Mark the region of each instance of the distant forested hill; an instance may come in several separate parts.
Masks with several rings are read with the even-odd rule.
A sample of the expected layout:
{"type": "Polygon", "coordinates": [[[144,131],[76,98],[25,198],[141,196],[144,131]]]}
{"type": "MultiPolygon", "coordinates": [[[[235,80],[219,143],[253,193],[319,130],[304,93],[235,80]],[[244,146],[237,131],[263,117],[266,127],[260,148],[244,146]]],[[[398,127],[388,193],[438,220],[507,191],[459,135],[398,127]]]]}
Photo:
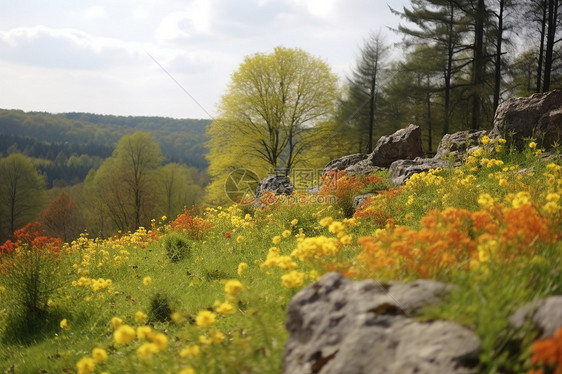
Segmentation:
{"type": "MultiPolygon", "coordinates": [[[[54,179],[77,179],[76,175],[65,176],[70,172],[61,166],[73,157],[78,160],[69,164],[83,169],[99,165],[99,160],[108,157],[121,137],[139,131],[146,131],[152,133],[159,143],[163,155],[168,162],[177,162],[204,171],[207,167],[205,155],[208,151],[204,144],[208,140],[205,131],[210,121],[198,119],[177,119],[158,117],[119,116],[84,113],[71,113],[53,114],[41,112],[24,112],[20,110],[10,110],[0,109],[0,155],[6,155],[15,151],[19,151],[31,157],[52,161],[50,173],[47,173],[51,184],[54,179]]],[[[81,169],[78,173],[80,180],[84,172],[81,169]]]]}

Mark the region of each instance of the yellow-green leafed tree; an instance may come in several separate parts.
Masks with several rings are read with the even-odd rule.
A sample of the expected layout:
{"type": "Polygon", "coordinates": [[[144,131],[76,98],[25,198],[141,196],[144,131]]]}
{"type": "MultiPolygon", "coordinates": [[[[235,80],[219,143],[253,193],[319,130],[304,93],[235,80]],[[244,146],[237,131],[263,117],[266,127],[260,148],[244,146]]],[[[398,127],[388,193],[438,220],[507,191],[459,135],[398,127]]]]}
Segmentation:
{"type": "Polygon", "coordinates": [[[303,155],[312,147],[322,143],[322,137],[317,137],[316,128],[318,124],[328,121],[333,117],[338,90],[337,77],[325,62],[300,49],[276,47],[272,54],[257,53],[246,58],[237,71],[233,73],[230,84],[220,103],[218,116],[209,127],[209,173],[212,179],[207,191],[207,200],[217,203],[226,200],[224,189],[225,179],[234,169],[245,168],[254,171],[259,178],[263,178],[273,169],[282,169],[287,175],[291,169],[303,164],[303,155]]]}

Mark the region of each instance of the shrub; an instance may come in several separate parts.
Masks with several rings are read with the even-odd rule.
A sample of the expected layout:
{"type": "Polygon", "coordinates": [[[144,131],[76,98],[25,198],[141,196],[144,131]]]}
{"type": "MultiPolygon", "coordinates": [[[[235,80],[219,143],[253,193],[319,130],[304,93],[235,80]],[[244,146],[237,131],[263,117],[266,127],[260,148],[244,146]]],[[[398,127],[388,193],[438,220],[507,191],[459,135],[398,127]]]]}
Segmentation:
{"type": "Polygon", "coordinates": [[[191,257],[191,246],[189,240],[180,234],[176,232],[170,232],[165,236],[164,241],[164,247],[166,251],[167,257],[173,262],[178,262],[185,258],[191,257]]]}

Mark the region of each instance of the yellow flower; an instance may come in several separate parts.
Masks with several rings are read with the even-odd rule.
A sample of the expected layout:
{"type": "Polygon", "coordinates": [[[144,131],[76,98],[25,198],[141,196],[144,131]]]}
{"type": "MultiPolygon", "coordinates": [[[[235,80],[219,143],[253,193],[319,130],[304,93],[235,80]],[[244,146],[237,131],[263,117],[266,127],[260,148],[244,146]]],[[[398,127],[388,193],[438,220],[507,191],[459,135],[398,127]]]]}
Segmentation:
{"type": "Polygon", "coordinates": [[[5,287],[4,286],[0,286],[0,293],[6,292],[5,291],[5,287]]]}
{"type": "Polygon", "coordinates": [[[60,321],[60,328],[67,330],[71,329],[70,328],[69,324],[66,318],[60,321]]]}
{"type": "Polygon", "coordinates": [[[506,142],[506,139],[502,138],[499,138],[498,141],[498,143],[503,144],[507,143],[506,142]]]}
{"type": "Polygon", "coordinates": [[[209,338],[203,335],[200,335],[199,338],[199,342],[203,344],[211,344],[212,342],[213,341],[209,338]]]}
{"type": "Polygon", "coordinates": [[[320,225],[324,227],[328,226],[333,222],[333,218],[331,217],[323,217],[319,222],[320,225]]]}
{"type": "Polygon", "coordinates": [[[243,242],[244,238],[242,235],[238,235],[236,239],[237,243],[239,243],[243,242]]]}
{"type": "Polygon", "coordinates": [[[225,338],[225,334],[219,331],[213,330],[212,332],[211,330],[210,337],[211,341],[215,344],[220,344],[225,338]]]}
{"type": "Polygon", "coordinates": [[[281,241],[281,237],[279,236],[274,236],[272,239],[272,243],[276,245],[280,243],[281,241]]]}
{"type": "Polygon", "coordinates": [[[93,358],[85,356],[78,361],[76,365],[77,367],[77,373],[80,374],[86,374],[94,372],[95,368],[95,363],[93,358]]]}
{"type": "Polygon", "coordinates": [[[195,345],[190,345],[181,350],[180,355],[180,356],[184,358],[190,356],[197,356],[200,354],[200,350],[199,346],[195,345]]]}
{"type": "Polygon", "coordinates": [[[115,330],[114,335],[115,342],[118,344],[127,344],[133,341],[136,335],[135,330],[131,327],[127,325],[121,325],[115,330]]]}
{"type": "Polygon", "coordinates": [[[248,264],[244,262],[243,262],[238,265],[238,267],[237,272],[240,277],[242,277],[244,271],[248,268],[248,264]]]}
{"type": "Polygon", "coordinates": [[[142,323],[146,321],[147,317],[147,316],[144,312],[140,311],[137,311],[135,314],[135,321],[138,323],[142,323]]]}
{"type": "Polygon", "coordinates": [[[111,322],[113,326],[114,329],[116,329],[123,324],[123,320],[121,318],[117,317],[113,317],[111,320],[111,322]]]}
{"type": "Polygon", "coordinates": [[[298,224],[298,219],[294,218],[296,219],[294,219],[290,222],[292,226],[294,226],[298,224]]]}
{"type": "Polygon", "coordinates": [[[236,280],[230,280],[226,282],[224,290],[228,295],[233,296],[235,295],[242,290],[243,286],[240,281],[236,280]]]}
{"type": "Polygon", "coordinates": [[[108,357],[107,352],[102,348],[94,348],[92,352],[93,359],[98,363],[102,363],[106,361],[107,361],[108,357]]]}
{"type": "Polygon", "coordinates": [[[152,343],[145,342],[137,349],[137,353],[140,359],[145,359],[159,352],[159,348],[156,344],[152,343]]]}
{"type": "Polygon", "coordinates": [[[148,336],[149,340],[157,346],[159,350],[162,350],[166,348],[168,344],[168,338],[165,334],[161,333],[156,333],[156,334],[148,336]]]}
{"type": "Polygon", "coordinates": [[[150,276],[146,276],[145,278],[144,276],[143,283],[146,286],[151,285],[149,284],[153,281],[152,280],[150,276]]]}
{"type": "Polygon", "coordinates": [[[181,374],[196,374],[195,370],[194,369],[190,367],[187,367],[183,369],[178,373],[181,374]]]}
{"type": "Polygon", "coordinates": [[[286,274],[285,274],[281,277],[282,283],[285,287],[290,288],[298,287],[303,285],[304,281],[304,273],[299,272],[295,270],[294,270],[290,272],[286,274]]]}
{"type": "Polygon", "coordinates": [[[481,143],[485,145],[489,143],[490,142],[490,138],[486,135],[484,135],[481,139],[481,143]]]}
{"type": "Polygon", "coordinates": [[[534,149],[536,148],[537,144],[533,141],[529,143],[529,148],[534,149]]]}
{"type": "Polygon", "coordinates": [[[282,232],[282,236],[285,238],[286,238],[290,237],[292,233],[291,232],[290,230],[285,230],[282,232]]]}
{"type": "Polygon", "coordinates": [[[214,324],[215,320],[216,320],[216,316],[214,313],[207,310],[201,310],[196,317],[196,322],[197,326],[203,327],[207,327],[213,324],[214,324]]]}
{"type": "Polygon", "coordinates": [[[225,316],[230,315],[235,313],[235,309],[232,304],[231,304],[228,302],[222,302],[224,303],[220,303],[216,308],[216,311],[222,315],[225,316]]]}
{"type": "Polygon", "coordinates": [[[340,238],[340,242],[344,245],[351,245],[353,242],[352,236],[350,235],[345,235],[340,238]]]}
{"type": "Polygon", "coordinates": [[[167,219],[167,215],[166,217],[165,215],[161,217],[162,222],[163,221],[166,221],[167,219]]]}
{"type": "Polygon", "coordinates": [[[329,230],[330,233],[334,233],[337,234],[344,231],[345,230],[345,226],[341,222],[337,221],[333,221],[329,226],[328,230],[329,230]]]}
{"type": "Polygon", "coordinates": [[[149,326],[139,326],[137,329],[137,335],[139,339],[143,339],[147,338],[152,335],[152,328],[149,326]]]}

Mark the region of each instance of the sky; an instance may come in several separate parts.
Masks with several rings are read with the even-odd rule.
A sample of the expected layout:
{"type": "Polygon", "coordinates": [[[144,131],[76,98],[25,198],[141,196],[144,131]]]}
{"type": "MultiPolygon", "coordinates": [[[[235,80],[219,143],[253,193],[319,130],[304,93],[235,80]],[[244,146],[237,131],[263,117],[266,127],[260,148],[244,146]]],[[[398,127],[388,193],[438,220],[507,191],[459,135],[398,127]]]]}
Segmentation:
{"type": "Polygon", "coordinates": [[[85,112],[103,114],[184,118],[212,118],[216,113],[216,108],[230,81],[231,75],[239,68],[245,57],[258,53],[271,53],[276,46],[302,49],[326,62],[342,80],[348,75],[359,55],[360,48],[370,33],[382,32],[390,43],[399,41],[400,37],[388,29],[398,25],[401,19],[390,12],[389,6],[399,10],[408,0],[128,0],[17,0],[0,0],[0,108],[51,112],[85,112]]]}

